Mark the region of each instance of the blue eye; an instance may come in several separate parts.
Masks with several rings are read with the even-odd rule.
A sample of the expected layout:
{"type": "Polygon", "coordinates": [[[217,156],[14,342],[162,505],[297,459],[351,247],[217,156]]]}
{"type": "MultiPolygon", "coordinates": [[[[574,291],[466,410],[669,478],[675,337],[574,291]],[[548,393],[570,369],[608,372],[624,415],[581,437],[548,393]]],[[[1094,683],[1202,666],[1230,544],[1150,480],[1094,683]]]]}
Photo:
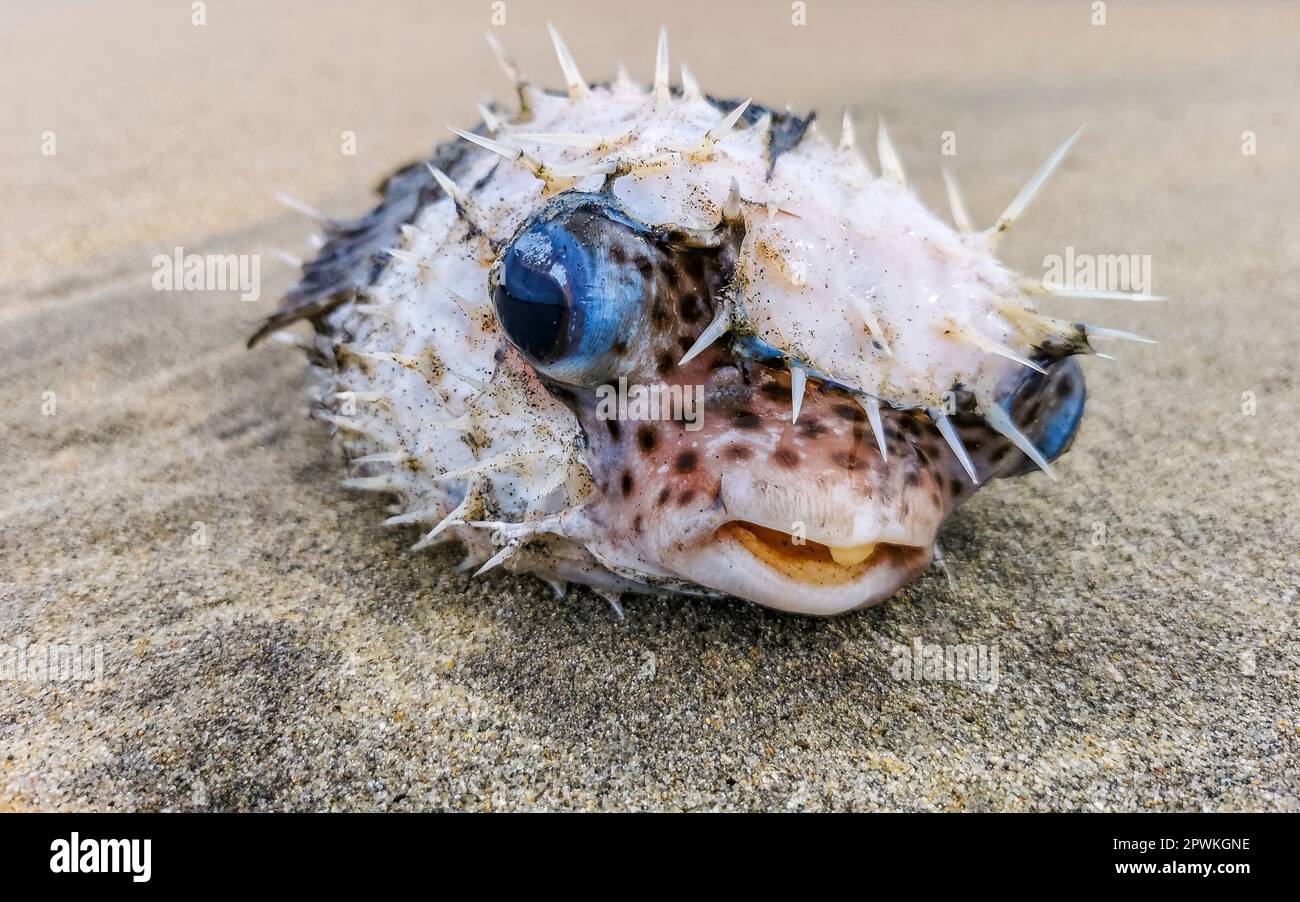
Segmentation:
{"type": "MultiPolygon", "coordinates": [[[[1021,430],[1050,462],[1068,450],[1082,420],[1086,399],[1086,387],[1082,371],[1076,359],[1070,356],[1047,367],[1047,376],[1029,372],[1020,387],[1005,399],[1002,405],[1020,425],[1021,430]]],[[[1034,465],[1027,459],[1007,475],[1016,475],[1034,470],[1034,465]]]]}
{"type": "Polygon", "coordinates": [[[1072,358],[1056,365],[1052,369],[1061,371],[1052,373],[1050,411],[1046,416],[1046,424],[1041,442],[1040,449],[1049,460],[1054,460],[1068,449],[1082,421],[1086,396],[1085,382],[1079,364],[1072,358]]]}
{"type": "Polygon", "coordinates": [[[647,283],[642,262],[655,252],[640,228],[612,209],[601,196],[571,193],[557,197],[524,226],[507,247],[493,273],[491,294],[498,321],[511,343],[542,373],[564,383],[592,386],[627,371],[632,357],[626,352],[645,336],[647,283]]]}
{"type": "Polygon", "coordinates": [[[571,327],[582,325],[575,322],[573,301],[567,290],[571,284],[562,251],[555,248],[542,233],[525,233],[508,251],[503,260],[502,282],[495,289],[493,298],[499,321],[511,340],[536,364],[550,363],[562,358],[573,343],[570,336],[571,327]]]}

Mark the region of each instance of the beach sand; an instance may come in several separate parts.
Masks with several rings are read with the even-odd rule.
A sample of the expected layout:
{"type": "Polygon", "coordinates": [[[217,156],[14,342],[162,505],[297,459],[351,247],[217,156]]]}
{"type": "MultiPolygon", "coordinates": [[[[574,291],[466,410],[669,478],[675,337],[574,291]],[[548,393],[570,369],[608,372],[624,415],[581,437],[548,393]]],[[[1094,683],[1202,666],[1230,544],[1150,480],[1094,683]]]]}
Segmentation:
{"type": "Polygon", "coordinates": [[[1090,4],[808,3],[806,26],[791,25],[789,4],[509,3],[501,37],[539,82],[560,83],[543,22],[557,22],[589,79],[611,77],[618,58],[648,79],[659,22],[709,92],[820,111],[830,136],[847,106],[866,135],[883,112],[922,196],[942,210],[940,135],[956,134],[955,169],[976,219],[989,223],[1062,138],[1088,124],[1072,156],[1003,246],[1009,263],[1037,275],[1049,253],[1149,254],[1160,303],[1052,302],[1059,314],[1158,337],[1158,346],[1113,343],[1116,360],[1087,360],[1091,410],[1055,484],[1039,474],[988,486],[941,533],[947,561],[884,606],[826,622],[779,615],[739,602],[625,597],[626,620],[584,589],[560,600],[531,577],[457,575],[455,551],[409,554],[416,533],[380,529],[383,501],[346,493],[326,426],[307,417],[305,366],[297,352],[269,341],[249,352],[243,342],[296,276],[272,252],[309,255],[309,223],[274,202],[278,189],[340,216],[363,212],[375,181],[476,119],[474,101],[511,92],[483,43],[491,4],[221,2],[194,26],[189,4],[51,2],[0,11],[4,121],[0,142],[0,385],[0,645],[68,643],[103,653],[97,683],[0,680],[0,809],[812,809],[1073,810],[1300,809],[1297,613],[1300,405],[1295,361],[1300,324],[1300,118],[1297,8],[1280,4],[1109,4],[1106,25],[1092,25],[1090,4]],[[151,260],[180,246],[190,253],[263,253],[260,301],[225,292],[155,292],[151,260]],[[975,645],[998,657],[997,683],[897,679],[901,650],[975,645]],[[356,134],[357,155],[340,153],[343,132],[356,134]]]}

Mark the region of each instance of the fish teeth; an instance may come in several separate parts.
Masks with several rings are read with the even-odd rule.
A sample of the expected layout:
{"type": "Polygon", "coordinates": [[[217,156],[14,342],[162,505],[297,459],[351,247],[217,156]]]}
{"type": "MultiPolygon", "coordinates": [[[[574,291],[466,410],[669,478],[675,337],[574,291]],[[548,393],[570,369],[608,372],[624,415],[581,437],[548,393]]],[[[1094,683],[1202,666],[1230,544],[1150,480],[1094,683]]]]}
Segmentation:
{"type": "Polygon", "coordinates": [[[852,567],[870,558],[877,548],[878,543],[866,543],[852,546],[828,546],[831,557],[836,563],[846,567],[852,567]]]}

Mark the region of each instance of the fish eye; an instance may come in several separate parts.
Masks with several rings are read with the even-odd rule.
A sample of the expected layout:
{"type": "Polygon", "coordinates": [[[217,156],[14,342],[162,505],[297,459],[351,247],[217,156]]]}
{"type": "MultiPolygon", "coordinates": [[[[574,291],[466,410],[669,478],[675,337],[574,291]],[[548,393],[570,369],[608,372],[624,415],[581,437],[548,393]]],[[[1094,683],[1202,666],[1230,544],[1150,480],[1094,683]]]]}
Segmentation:
{"type": "Polygon", "coordinates": [[[500,324],[515,345],[536,365],[552,363],[562,358],[574,342],[572,333],[581,330],[580,316],[576,317],[572,294],[569,290],[571,285],[563,255],[539,233],[526,233],[504,254],[500,281],[493,293],[493,301],[500,324]]]}
{"type": "MultiPolygon", "coordinates": [[[[1027,373],[1016,390],[1003,403],[1003,408],[1020,422],[1022,430],[1048,461],[1054,461],[1068,450],[1081,424],[1086,402],[1086,386],[1082,371],[1076,359],[1070,356],[1049,365],[1046,374],[1027,373]]],[[[1027,458],[1006,475],[1018,475],[1037,469],[1027,458]]]]}
{"type": "Polygon", "coordinates": [[[501,255],[491,275],[491,298],[499,322],[509,341],[545,376],[570,384],[589,387],[626,372],[633,362],[626,349],[633,347],[645,328],[646,277],[632,260],[650,251],[645,237],[632,222],[611,209],[601,195],[559,196],[524,225],[501,255]]]}
{"type": "Polygon", "coordinates": [[[1055,460],[1069,448],[1081,424],[1086,400],[1086,388],[1082,372],[1077,360],[1071,357],[1057,362],[1049,367],[1045,395],[1049,396],[1044,406],[1046,410],[1041,416],[1042,424],[1037,430],[1040,450],[1050,460],[1055,460]]]}

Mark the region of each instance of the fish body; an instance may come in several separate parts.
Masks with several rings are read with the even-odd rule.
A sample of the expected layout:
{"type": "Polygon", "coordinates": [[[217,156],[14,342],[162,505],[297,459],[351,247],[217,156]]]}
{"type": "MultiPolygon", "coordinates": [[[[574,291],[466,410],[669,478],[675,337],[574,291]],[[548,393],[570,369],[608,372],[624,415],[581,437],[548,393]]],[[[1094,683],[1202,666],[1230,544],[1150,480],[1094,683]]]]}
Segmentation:
{"type": "Polygon", "coordinates": [[[1074,139],[1064,144],[990,230],[975,232],[950,181],[955,226],[936,217],[909,188],[882,122],[877,175],[857,147],[848,118],[838,141],[824,139],[812,118],[704,95],[684,67],[680,87],[668,84],[666,40],[661,37],[655,80],[647,89],[623,75],[610,84],[588,84],[555,34],[567,91],[534,88],[502,59],[518,90],[519,110],[484,107],[484,123],[387,180],[377,209],[354,222],[326,222],[322,252],[255,339],[304,318],[317,328],[306,347],[322,378],[317,413],[335,426],[350,461],[346,486],[392,494],[398,502],[389,523],[423,529],[417,548],[451,540],[464,543],[467,568],[530,571],[557,586],[584,583],[614,601],[626,591],[734,595],[781,610],[829,616],[890,597],[929,564],[944,519],[988,479],[1042,469],[1067,449],[1082,417],[1086,386],[1074,355],[1091,352],[1090,334],[1125,335],[1046,317],[1031,302],[1044,289],[998,262],[993,248],[1074,139]]]}

